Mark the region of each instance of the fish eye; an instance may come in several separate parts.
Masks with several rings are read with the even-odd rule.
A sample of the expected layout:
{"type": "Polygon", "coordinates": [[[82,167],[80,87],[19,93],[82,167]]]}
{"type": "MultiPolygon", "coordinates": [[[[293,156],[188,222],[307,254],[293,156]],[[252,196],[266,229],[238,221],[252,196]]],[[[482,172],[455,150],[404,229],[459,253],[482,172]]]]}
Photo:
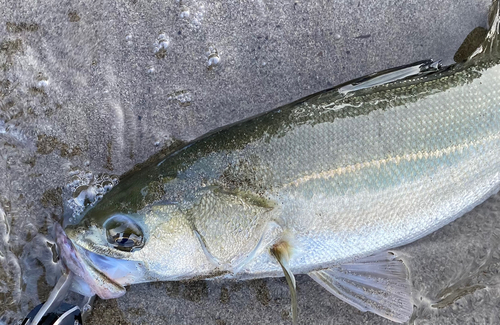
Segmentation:
{"type": "Polygon", "coordinates": [[[109,218],[103,225],[106,231],[107,241],[115,248],[122,251],[131,252],[139,249],[144,246],[144,236],[141,227],[132,219],[124,215],[118,214],[109,218]]]}

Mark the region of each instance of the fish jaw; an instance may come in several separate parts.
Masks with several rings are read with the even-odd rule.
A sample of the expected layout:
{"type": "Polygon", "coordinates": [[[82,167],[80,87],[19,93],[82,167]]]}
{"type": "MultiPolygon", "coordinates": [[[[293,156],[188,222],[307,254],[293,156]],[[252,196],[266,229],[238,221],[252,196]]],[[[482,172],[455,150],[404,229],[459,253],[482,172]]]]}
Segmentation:
{"type": "MultiPolygon", "coordinates": [[[[104,270],[103,265],[97,265],[96,261],[99,261],[98,255],[90,252],[75,244],[70,240],[60,225],[56,223],[55,227],[56,235],[56,241],[58,245],[61,259],[68,269],[87,284],[93,294],[97,295],[102,299],[108,299],[117,298],[123,296],[126,291],[123,285],[118,282],[113,280],[104,270]]],[[[116,260],[121,265],[122,261],[116,260]]],[[[115,268],[119,268],[115,263],[115,268]]],[[[130,261],[123,261],[126,263],[130,261]]]]}

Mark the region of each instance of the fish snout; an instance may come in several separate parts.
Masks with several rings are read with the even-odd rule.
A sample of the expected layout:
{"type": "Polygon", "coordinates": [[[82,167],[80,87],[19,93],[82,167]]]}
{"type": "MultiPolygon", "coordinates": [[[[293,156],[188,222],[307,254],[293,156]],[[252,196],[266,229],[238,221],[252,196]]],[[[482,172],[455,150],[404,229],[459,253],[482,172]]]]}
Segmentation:
{"type": "Polygon", "coordinates": [[[122,296],[125,292],[125,288],[121,285],[115,282],[95,267],[87,252],[78,245],[74,245],[69,236],[75,236],[78,232],[78,228],[70,227],[66,228],[66,232],[59,224],[55,224],[56,241],[59,252],[60,258],[65,266],[88,285],[93,293],[104,299],[116,298],[122,296]]]}

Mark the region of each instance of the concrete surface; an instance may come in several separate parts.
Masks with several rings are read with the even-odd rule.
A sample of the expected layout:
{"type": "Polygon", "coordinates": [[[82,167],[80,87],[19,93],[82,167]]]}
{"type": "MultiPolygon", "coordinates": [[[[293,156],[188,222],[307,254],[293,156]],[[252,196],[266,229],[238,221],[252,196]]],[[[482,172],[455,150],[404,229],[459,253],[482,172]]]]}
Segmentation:
{"type": "MultiPolygon", "coordinates": [[[[18,1],[0,0],[0,324],[13,324],[47,296],[60,273],[51,253],[51,224],[85,204],[77,195],[88,186],[95,186],[121,174],[170,143],[173,139],[190,140],[210,130],[268,110],[350,79],[388,68],[428,58],[441,59],[448,63],[467,34],[477,26],[485,26],[490,0],[394,1],[289,1],[245,0],[240,2],[191,0],[151,1],[18,1]]],[[[416,305],[412,324],[499,324],[500,280],[498,273],[500,233],[500,197],[496,196],[463,218],[428,237],[401,249],[411,269],[416,305]]],[[[96,302],[90,324],[290,324],[288,291],[284,278],[243,282],[156,283],[131,286],[124,298],[96,302]]],[[[299,324],[391,324],[378,316],[361,313],[330,295],[306,276],[298,276],[299,324]]]]}

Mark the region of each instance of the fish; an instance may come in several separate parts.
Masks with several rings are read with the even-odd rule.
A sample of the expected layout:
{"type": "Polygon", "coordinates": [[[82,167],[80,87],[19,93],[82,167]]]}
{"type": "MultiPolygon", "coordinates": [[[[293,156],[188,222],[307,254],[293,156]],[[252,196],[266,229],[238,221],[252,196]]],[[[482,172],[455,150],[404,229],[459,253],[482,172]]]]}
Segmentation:
{"type": "Polygon", "coordinates": [[[412,289],[407,266],[394,249],[424,237],[465,214],[500,190],[500,86],[499,1],[492,3],[488,29],[481,41],[455,64],[444,66],[438,61],[425,60],[366,76],[306,97],[258,116],[218,129],[189,143],[176,146],[169,152],[124,175],[119,183],[98,202],[84,211],[77,222],[55,228],[61,260],[76,277],[71,289],[87,296],[96,295],[103,299],[118,298],[126,293],[125,286],[143,282],[212,279],[231,279],[244,280],[268,277],[285,277],[290,289],[292,319],[295,324],[298,318],[295,274],[307,274],[332,294],[362,311],[369,311],[398,323],[407,322],[413,314],[412,289]]]}

